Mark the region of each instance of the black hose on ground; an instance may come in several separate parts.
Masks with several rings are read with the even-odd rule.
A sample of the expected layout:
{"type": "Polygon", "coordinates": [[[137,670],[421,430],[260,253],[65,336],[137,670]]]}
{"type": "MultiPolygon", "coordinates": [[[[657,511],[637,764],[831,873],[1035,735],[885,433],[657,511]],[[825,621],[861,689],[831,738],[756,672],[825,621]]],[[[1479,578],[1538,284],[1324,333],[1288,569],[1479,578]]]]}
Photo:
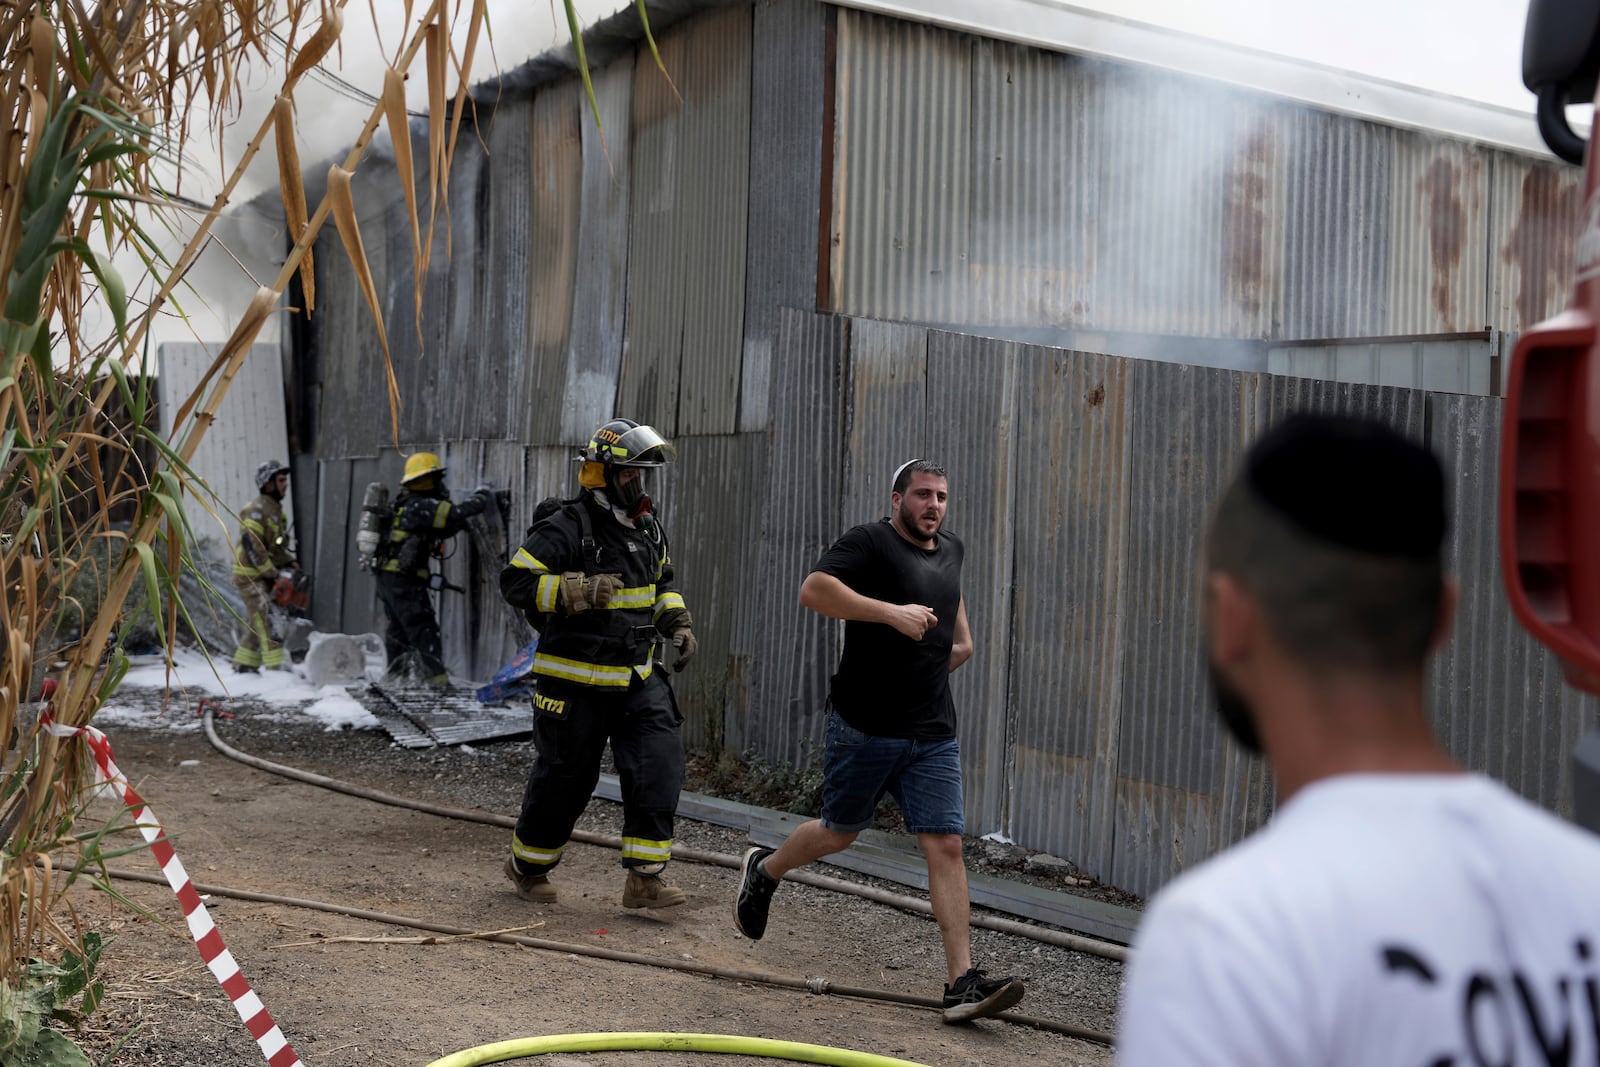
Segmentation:
{"type": "MultiPolygon", "coordinates": [[[[208,707],[203,723],[210,743],[227,757],[264,771],[364,799],[452,819],[514,829],[516,819],[477,809],[452,808],[400,797],[253,757],[229,746],[216,734],[212,712],[208,707]]],[[[990,915],[974,914],[970,919],[971,925],[1121,962],[1127,961],[1131,950],[1121,945],[990,915]]],[[[932,906],[925,900],[807,871],[790,871],[784,879],[850,895],[931,917],[932,906]]],[[[736,869],[741,865],[739,857],[674,845],[673,858],[736,869]]],[[[575,829],[572,840],[620,851],[621,838],[575,829]]]]}
{"type": "MultiPolygon", "coordinates": [[[[486,933],[403,916],[306,899],[272,895],[201,883],[191,883],[193,889],[200,894],[317,911],[452,936],[505,943],[536,949],[659,968],[711,977],[806,991],[813,994],[842,996],[922,1007],[942,1008],[941,999],[870,988],[840,985],[821,977],[802,979],[759,971],[723,967],[691,961],[671,960],[635,953],[505,933],[486,933]]],[[[1106,1045],[1113,1044],[1112,1035],[1051,1020],[1004,1011],[993,1018],[1106,1045]]],[[[167,886],[165,875],[106,868],[113,878],[167,886]]]]}

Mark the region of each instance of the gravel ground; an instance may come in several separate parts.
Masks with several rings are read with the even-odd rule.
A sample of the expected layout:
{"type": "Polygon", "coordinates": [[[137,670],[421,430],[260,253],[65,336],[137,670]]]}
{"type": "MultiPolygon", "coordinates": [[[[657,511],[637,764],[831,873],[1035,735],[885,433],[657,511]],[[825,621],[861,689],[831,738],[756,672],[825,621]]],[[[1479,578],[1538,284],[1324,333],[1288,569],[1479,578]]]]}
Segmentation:
{"type": "MultiPolygon", "coordinates": [[[[412,784],[398,794],[447,806],[484,809],[514,817],[519,810],[526,774],[537,753],[530,739],[518,739],[418,750],[399,747],[381,730],[330,731],[308,721],[283,716],[282,711],[235,700],[236,718],[214,724],[223,743],[255,757],[388,791],[380,782],[412,784]]],[[[1097,1029],[1111,1032],[1122,966],[1113,961],[1037,946],[1022,949],[1028,975],[1043,987],[1068,989],[1097,1029]]],[[[1139,898],[1096,883],[1073,884],[1081,878],[1068,872],[1027,868],[1028,851],[1017,846],[970,837],[966,841],[969,870],[1135,908],[1141,905],[1139,898]]],[[[750,844],[745,831],[680,817],[674,837],[680,846],[737,856],[750,844]]],[[[620,833],[621,805],[596,797],[579,820],[578,829],[609,836],[620,833]]],[[[828,876],[897,893],[925,897],[925,892],[822,862],[815,869],[828,876]]],[[[975,955],[985,959],[985,942],[1005,943],[1026,940],[979,929],[973,931],[975,955]]],[[[685,791],[700,792],[701,783],[690,776],[685,791]]],[[[909,835],[899,834],[909,850],[916,848],[909,835]]],[[[1001,916],[1031,925],[1041,925],[1019,916],[1001,916]]],[[[602,769],[612,772],[608,753],[602,769]]]]}
{"type": "MultiPolygon", "coordinates": [[[[680,861],[669,876],[691,893],[691,906],[673,918],[677,945],[699,959],[778,973],[823,975],[842,985],[936,993],[943,958],[931,920],[853,896],[795,884],[782,889],[768,938],[755,945],[732,934],[725,913],[735,876],[731,870],[680,861]]],[[[517,739],[416,751],[398,746],[380,729],[332,730],[293,707],[233,696],[215,727],[221,742],[250,756],[426,803],[515,816],[534,751],[530,741],[517,739]]],[[[196,802],[223,803],[234,779],[254,781],[260,773],[222,758],[205,742],[197,715],[179,702],[154,722],[105,725],[115,744],[136,753],[137,765],[123,766],[137,784],[141,767],[156,772],[148,796],[159,818],[168,809],[180,834],[190,824],[179,850],[198,880],[319,899],[357,900],[370,890],[361,871],[385,869],[406,842],[365,838],[369,831],[320,826],[317,853],[335,865],[304,886],[268,887],[272,876],[234,849],[218,858],[198,850],[223,842],[219,809],[183,811],[175,794],[155,783],[200,761],[224,783],[196,802]]],[[[1118,962],[1006,933],[974,929],[974,956],[989,972],[1018,974],[1028,982],[1029,993],[1019,1012],[1103,1033],[1113,1032],[1122,971],[1118,962]]],[[[850,1010],[838,1043],[865,1048],[885,1039],[903,1041],[903,1055],[928,1063],[1006,1064],[1038,1057],[1060,1064],[1109,1065],[1107,1049],[1053,1035],[1012,1036],[985,1052],[956,1027],[924,1035],[913,1018],[909,1037],[888,1038],[903,1024],[850,1010]]],[[[416,868],[411,889],[391,905],[363,905],[410,915],[430,906],[442,914],[459,906],[467,917],[440,921],[481,928],[509,925],[499,914],[518,905],[496,870],[505,830],[462,823],[463,830],[427,841],[439,860],[457,837],[469,851],[462,889],[440,886],[444,896],[428,897],[430,868],[416,868]]],[[[610,938],[640,936],[635,924],[620,924],[610,899],[615,859],[592,847],[570,856],[560,878],[582,889],[583,900],[552,913],[545,936],[572,941],[610,919],[610,938]]],[[[326,1000],[301,997],[305,980],[270,987],[278,951],[270,926],[255,945],[256,931],[235,914],[226,928],[231,948],[237,939],[268,982],[275,1015],[304,1029],[317,1019],[319,1035],[359,1030],[360,1014],[333,1021],[326,1000]]],[[[1127,904],[1138,902],[1097,885],[1070,885],[1063,873],[1026,869],[1026,852],[1000,843],[968,840],[969,867],[985,873],[1127,904]]],[[[114,1061],[132,1067],[183,1062],[201,1031],[180,1040],[178,1021],[149,1001],[139,1000],[141,1026],[168,1039],[114,1061]]],[[[744,831],[680,818],[675,837],[682,846],[733,856],[748,844],[744,831]]],[[[296,819],[295,797],[320,792],[267,776],[266,790],[247,802],[259,818],[296,819]]],[[[728,1008],[726,999],[713,999],[709,1017],[731,1011],[730,1032],[779,1033],[783,1005],[728,1008]]],[[[580,820],[579,829],[612,836],[620,830],[620,806],[596,798],[580,820]]],[[[820,863],[815,872],[919,898],[926,893],[820,863]]],[[[315,1058],[319,1066],[394,1061],[357,1055],[353,1040],[315,1058]]],[[[159,708],[160,694],[125,688],[115,703],[159,708]]],[[[614,980],[616,989],[652,981],[649,968],[630,967],[614,980]]],[[[216,995],[202,969],[183,1003],[216,995]]],[[[573,1029],[574,1020],[551,1011],[544,1033],[573,1029]]],[[[329,822],[352,805],[325,792],[329,822]]],[[[248,1047],[236,1058],[189,1060],[214,1065],[250,1062],[248,1047]]],[[[208,1009],[212,1029],[227,1025],[224,1005],[208,1009]]],[[[470,992],[470,972],[449,974],[470,992]]],[[[114,1033],[116,1003],[102,1013],[114,1033]]],[[[280,915],[276,928],[306,920],[280,915]]],[[[226,818],[245,810],[232,803],[226,818]]]]}

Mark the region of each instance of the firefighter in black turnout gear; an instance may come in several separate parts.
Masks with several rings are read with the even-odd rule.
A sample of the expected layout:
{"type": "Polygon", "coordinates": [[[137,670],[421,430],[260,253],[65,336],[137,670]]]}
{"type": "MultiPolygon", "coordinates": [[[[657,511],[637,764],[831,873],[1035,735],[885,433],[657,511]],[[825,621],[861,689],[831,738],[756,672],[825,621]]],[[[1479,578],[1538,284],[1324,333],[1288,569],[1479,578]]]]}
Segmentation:
{"type": "Polygon", "coordinates": [[[385,641],[390,677],[404,677],[408,672],[420,677],[429,685],[442,686],[448,683],[438,622],[430,596],[431,583],[430,562],[441,553],[443,542],[466,528],[466,519],[485,511],[496,500],[492,489],[480,486],[468,499],[452,504],[445,485],[446,468],[437,455],[423,452],[407,457],[401,488],[392,505],[392,519],[387,538],[380,544],[374,563],[379,596],[386,615],[385,641]]]}
{"type": "Polygon", "coordinates": [[[501,573],[501,592],[540,632],[533,660],[536,762],[531,770],[505,870],[522,899],[548,904],[557,898],[549,877],[596,785],[603,753],[609,739],[623,794],[623,865],[627,870],[622,903],[626,908],[662,908],[684,903],[684,891],[662,881],[661,872],[670,857],[675,812],[684,776],[684,754],[679,729],[682,722],[671,689],[656,661],[656,646],[669,643],[675,651],[672,669],[680,671],[697,649],[689,611],[675,587],[666,535],[654,516],[646,472],[676,458],[675,450],[654,429],[623,418],[603,424],[579,456],[581,493],[536,516],[520,549],[501,573]]]}

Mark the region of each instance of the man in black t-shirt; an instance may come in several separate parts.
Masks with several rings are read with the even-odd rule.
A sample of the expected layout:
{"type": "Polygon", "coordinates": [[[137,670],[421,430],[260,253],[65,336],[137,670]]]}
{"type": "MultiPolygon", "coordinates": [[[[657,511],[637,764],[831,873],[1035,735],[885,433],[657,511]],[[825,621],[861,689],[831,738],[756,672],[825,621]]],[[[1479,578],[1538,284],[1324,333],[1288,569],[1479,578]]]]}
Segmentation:
{"type": "Polygon", "coordinates": [[[759,940],[765,932],[772,893],[786,872],[845,848],[873,822],[877,804],[886,793],[894,797],[927,860],[930,902],[943,938],[949,982],[944,989],[944,1022],[962,1022],[998,1013],[1021,1001],[1025,988],[1017,978],[989,978],[971,962],[968,884],[964,862],[961,769],[949,675],[972,655],[973,643],[959,583],[964,546],[943,529],[949,487],[943,468],[919,458],[901,466],[893,478],[890,517],[850,529],[823,554],[801,587],[801,604],[825,616],[845,620],[845,646],[831,686],[824,761],[822,817],[799,826],[778,849],[750,848],[744,855],[735,910],[735,924],[746,937],[759,940]]]}

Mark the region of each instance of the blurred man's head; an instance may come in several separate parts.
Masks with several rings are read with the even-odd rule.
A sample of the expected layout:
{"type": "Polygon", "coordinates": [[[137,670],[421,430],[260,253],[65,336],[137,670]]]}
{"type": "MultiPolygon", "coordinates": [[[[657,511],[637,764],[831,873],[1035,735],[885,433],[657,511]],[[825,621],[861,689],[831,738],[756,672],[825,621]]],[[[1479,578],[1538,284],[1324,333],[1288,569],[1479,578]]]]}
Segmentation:
{"type": "Polygon", "coordinates": [[[893,476],[891,491],[891,519],[898,532],[912,542],[926,547],[932,545],[946,515],[948,498],[948,482],[944,467],[924,459],[916,459],[900,465],[893,476]]]}
{"type": "Polygon", "coordinates": [[[1380,423],[1351,417],[1294,415],[1267,433],[1251,448],[1237,477],[1220,499],[1208,531],[1205,559],[1204,615],[1209,662],[1223,720],[1242,745],[1258,750],[1262,668],[1269,656],[1312,679],[1387,682],[1421,677],[1427,656],[1443,632],[1450,596],[1441,564],[1447,514],[1443,472],[1435,455],[1380,423]]]}

